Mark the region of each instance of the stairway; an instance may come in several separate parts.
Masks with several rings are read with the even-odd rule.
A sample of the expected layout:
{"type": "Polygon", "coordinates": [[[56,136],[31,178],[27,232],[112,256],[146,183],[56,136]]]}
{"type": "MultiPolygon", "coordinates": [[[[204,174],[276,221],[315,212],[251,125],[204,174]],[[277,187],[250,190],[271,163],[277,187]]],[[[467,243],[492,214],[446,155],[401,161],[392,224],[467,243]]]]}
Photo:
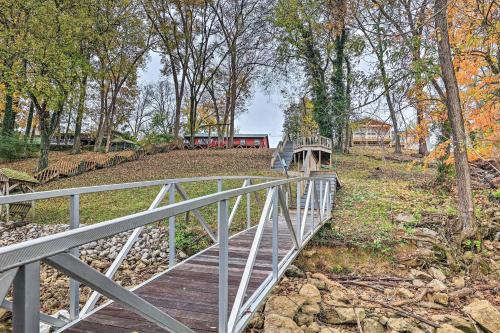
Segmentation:
{"type": "Polygon", "coordinates": [[[293,156],[293,141],[289,140],[285,144],[282,151],[278,153],[279,156],[275,160],[272,167],[273,170],[283,170],[283,168],[282,161],[285,165],[285,169],[289,169],[291,162],[292,164],[293,156]]]}

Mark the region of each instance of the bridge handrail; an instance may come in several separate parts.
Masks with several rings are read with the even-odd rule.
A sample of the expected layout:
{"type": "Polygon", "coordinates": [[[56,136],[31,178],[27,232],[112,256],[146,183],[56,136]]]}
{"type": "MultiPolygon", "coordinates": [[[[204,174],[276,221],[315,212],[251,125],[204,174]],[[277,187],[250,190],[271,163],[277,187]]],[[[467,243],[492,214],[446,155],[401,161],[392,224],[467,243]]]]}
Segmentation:
{"type": "Polygon", "coordinates": [[[242,180],[246,179],[261,180],[270,180],[277,179],[276,177],[254,176],[206,176],[204,177],[178,178],[146,181],[123,183],[110,184],[71,188],[54,190],[16,194],[8,196],[0,196],[0,205],[8,204],[26,201],[33,201],[61,197],[65,197],[74,195],[87,194],[110,191],[131,189],[145,187],[159,186],[171,184],[176,184],[196,182],[218,180],[242,180]]]}
{"type": "MultiPolygon", "coordinates": [[[[232,317],[228,319],[228,246],[230,217],[228,213],[229,199],[268,189],[265,207],[258,228],[262,228],[272,209],[273,213],[273,276],[271,285],[277,282],[278,272],[282,274],[283,262],[277,263],[277,245],[278,239],[276,235],[278,205],[288,208],[289,193],[284,194],[295,182],[297,190],[301,188],[300,183],[309,181],[308,198],[302,219],[300,216],[299,191],[297,191],[298,223],[298,235],[290,229],[297,250],[303,246],[304,228],[309,205],[314,222],[314,211],[318,212],[321,219],[330,209],[330,199],[327,195],[332,178],[327,175],[317,177],[300,177],[274,180],[250,186],[248,179],[253,177],[210,177],[188,178],[196,180],[245,179],[244,187],[218,192],[179,202],[99,223],[78,228],[0,248],[0,303],[7,294],[10,284],[14,284],[14,303],[12,307],[17,312],[14,318],[14,333],[21,327],[33,332],[38,326],[38,321],[48,316],[39,313],[39,284],[40,262],[44,262],[67,275],[72,279],[77,280],[113,300],[122,302],[147,319],[170,331],[192,333],[191,329],[127,289],[114,282],[111,278],[95,270],[80,260],[72,251],[82,245],[134,229],[135,230],[157,221],[169,218],[213,204],[218,204],[217,241],[219,245],[219,317],[220,324],[219,332],[233,332],[236,326],[249,318],[243,320],[241,310],[249,307],[249,301],[242,305],[244,298],[239,298],[237,309],[233,308],[232,317]],[[318,201],[318,207],[314,207],[314,183],[324,181],[328,185],[318,201]],[[24,307],[19,304],[29,304],[24,307]]],[[[174,193],[172,189],[189,179],[169,179],[163,186],[151,207],[161,202],[166,193],[174,193]]],[[[82,193],[90,193],[96,188],[91,187],[77,192],[66,192],[48,191],[57,196],[71,195],[75,197],[82,193]]],[[[288,214],[288,209],[282,209],[289,228],[291,223],[288,214]]],[[[175,238],[175,227],[174,234],[169,234],[169,242],[175,238]]],[[[31,197],[30,201],[47,197],[31,197]]],[[[128,186],[141,187],[138,182],[128,186]]],[[[153,181],[147,184],[162,185],[153,181]]],[[[112,189],[124,189],[111,185],[112,189]]],[[[269,280],[262,288],[268,288],[269,280]]],[[[248,264],[250,271],[254,264],[248,264]]],[[[241,284],[239,289],[245,290],[241,284]]],[[[249,207],[247,202],[247,215],[249,207]]]]}
{"type": "Polygon", "coordinates": [[[288,134],[286,133],[284,133],[275,150],[271,159],[271,166],[272,168],[277,158],[281,158],[280,154],[282,153],[284,148],[286,144],[290,139],[288,134]]]}

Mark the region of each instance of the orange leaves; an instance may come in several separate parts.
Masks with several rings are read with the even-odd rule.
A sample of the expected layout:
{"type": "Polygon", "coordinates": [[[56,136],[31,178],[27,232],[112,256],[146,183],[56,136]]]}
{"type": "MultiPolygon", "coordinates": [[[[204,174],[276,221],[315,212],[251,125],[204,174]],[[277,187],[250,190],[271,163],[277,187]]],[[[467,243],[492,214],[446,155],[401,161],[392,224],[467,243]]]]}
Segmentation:
{"type": "Polygon", "coordinates": [[[499,9],[498,1],[490,0],[485,1],[471,0],[457,0],[450,4],[449,11],[449,28],[450,40],[454,53],[454,62],[457,80],[460,88],[460,94],[466,128],[471,139],[469,153],[471,159],[490,157],[498,153],[500,142],[500,101],[498,97],[498,92],[500,80],[500,66],[496,54],[498,47],[498,35],[500,31],[500,23],[492,17],[499,9]]]}

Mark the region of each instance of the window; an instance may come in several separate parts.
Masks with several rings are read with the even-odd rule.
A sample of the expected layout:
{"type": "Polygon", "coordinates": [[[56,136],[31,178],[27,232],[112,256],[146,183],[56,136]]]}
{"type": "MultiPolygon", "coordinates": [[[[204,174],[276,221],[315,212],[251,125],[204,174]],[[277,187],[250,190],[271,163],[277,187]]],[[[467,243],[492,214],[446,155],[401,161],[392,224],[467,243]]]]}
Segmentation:
{"type": "Polygon", "coordinates": [[[254,142],[255,147],[256,146],[260,146],[261,142],[261,140],[259,139],[255,139],[254,142]]]}
{"type": "Polygon", "coordinates": [[[245,145],[246,144],[246,140],[244,139],[240,139],[239,142],[240,140],[240,145],[245,145]]]}

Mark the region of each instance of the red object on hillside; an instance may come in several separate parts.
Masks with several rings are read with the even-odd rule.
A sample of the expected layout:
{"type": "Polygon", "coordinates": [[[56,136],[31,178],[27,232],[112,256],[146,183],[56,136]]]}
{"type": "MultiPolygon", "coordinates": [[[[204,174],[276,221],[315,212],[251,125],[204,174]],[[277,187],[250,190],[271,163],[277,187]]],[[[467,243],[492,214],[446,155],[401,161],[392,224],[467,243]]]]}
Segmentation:
{"type": "MultiPolygon", "coordinates": [[[[234,139],[234,147],[239,148],[269,148],[269,140],[267,134],[235,134],[234,139]]],[[[211,135],[209,139],[208,134],[204,133],[195,134],[194,140],[194,144],[195,148],[206,148],[227,147],[228,145],[229,137],[224,137],[219,143],[219,138],[215,135],[211,135]]],[[[184,145],[189,148],[190,140],[190,135],[184,135],[184,145]]]]}

